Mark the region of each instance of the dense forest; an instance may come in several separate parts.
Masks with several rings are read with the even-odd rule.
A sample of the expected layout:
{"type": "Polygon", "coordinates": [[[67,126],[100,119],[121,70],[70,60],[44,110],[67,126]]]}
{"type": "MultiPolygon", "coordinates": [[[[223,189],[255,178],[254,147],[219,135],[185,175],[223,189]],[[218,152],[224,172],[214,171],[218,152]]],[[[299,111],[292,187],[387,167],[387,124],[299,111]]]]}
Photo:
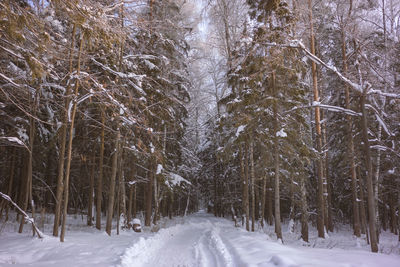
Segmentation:
{"type": "Polygon", "coordinates": [[[19,233],[28,221],[33,225],[33,234],[42,235],[33,222],[42,213],[54,214],[53,235],[65,241],[67,214],[80,214],[87,217],[87,225],[102,230],[102,219],[109,236],[116,223],[128,227],[134,217],[143,215],[145,227],[156,224],[162,216],[179,216],[204,208],[220,217],[229,217],[248,231],[254,231],[256,225],[274,225],[277,238],[282,239],[282,221],[298,222],[301,227],[301,238],[308,243],[309,226],[316,227],[321,238],[341,224],[351,224],[355,236],[365,235],[373,252],[378,252],[379,236],[382,230],[400,235],[400,3],[395,0],[157,0],[0,0],[0,7],[0,217],[7,222],[10,210],[18,212],[19,233]]]}

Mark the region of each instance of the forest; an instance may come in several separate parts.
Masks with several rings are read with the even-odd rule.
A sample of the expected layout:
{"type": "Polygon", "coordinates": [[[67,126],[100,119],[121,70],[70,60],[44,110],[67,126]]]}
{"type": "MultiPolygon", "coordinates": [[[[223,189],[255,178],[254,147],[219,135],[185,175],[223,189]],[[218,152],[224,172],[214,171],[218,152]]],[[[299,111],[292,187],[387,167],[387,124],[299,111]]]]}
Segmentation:
{"type": "Polygon", "coordinates": [[[372,252],[378,252],[380,233],[388,231],[400,238],[400,2],[395,0],[29,0],[0,0],[0,225],[7,222],[11,213],[17,213],[18,232],[32,225],[33,234],[41,238],[43,234],[37,226],[41,214],[54,214],[52,235],[64,243],[68,213],[84,216],[88,226],[111,235],[113,228],[130,227],[134,218],[143,218],[145,227],[155,225],[164,217],[183,216],[203,208],[217,217],[231,218],[234,224],[247,230],[273,225],[276,238],[283,241],[282,221],[301,228],[301,240],[309,242],[309,228],[316,228],[319,238],[324,238],[341,225],[350,225],[353,236],[366,238],[372,252]]]}

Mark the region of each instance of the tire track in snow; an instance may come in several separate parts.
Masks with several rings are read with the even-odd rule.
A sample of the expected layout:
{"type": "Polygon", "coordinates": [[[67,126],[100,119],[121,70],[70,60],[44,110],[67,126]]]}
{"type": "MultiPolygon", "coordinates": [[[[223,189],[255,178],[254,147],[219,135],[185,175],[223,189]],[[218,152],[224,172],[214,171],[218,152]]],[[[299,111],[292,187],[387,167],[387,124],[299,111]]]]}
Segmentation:
{"type": "Polygon", "coordinates": [[[197,222],[192,221],[183,225],[177,225],[169,228],[163,229],[153,236],[147,239],[141,238],[131,247],[127,249],[121,259],[120,267],[136,266],[134,267],[145,266],[177,266],[181,267],[186,266],[217,267],[234,267],[235,265],[232,257],[227,247],[220,237],[220,229],[208,219],[199,217],[197,222]]]}

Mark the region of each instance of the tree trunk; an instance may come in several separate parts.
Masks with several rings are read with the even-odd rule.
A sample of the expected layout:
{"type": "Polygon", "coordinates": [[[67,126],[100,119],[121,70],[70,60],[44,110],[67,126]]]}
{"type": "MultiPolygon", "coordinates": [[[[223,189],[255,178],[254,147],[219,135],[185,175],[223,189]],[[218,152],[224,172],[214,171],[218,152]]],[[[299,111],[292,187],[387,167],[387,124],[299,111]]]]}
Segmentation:
{"type": "MultiPolygon", "coordinates": [[[[356,169],[354,157],[355,157],[353,136],[352,129],[352,116],[346,115],[347,124],[348,144],[348,157],[349,161],[352,190],[353,222],[354,236],[360,237],[361,232],[360,225],[360,219],[358,203],[357,188],[357,182],[356,169]]],[[[343,70],[343,74],[346,74],[348,70],[347,59],[346,38],[345,33],[345,29],[343,28],[341,29],[342,45],[342,54],[343,70]]],[[[346,103],[345,108],[350,110],[350,94],[348,86],[345,83],[345,99],[346,103]]]]}
{"type": "Polygon", "coordinates": [[[134,184],[133,195],[134,193],[133,198],[133,215],[135,219],[137,212],[137,186],[138,185],[134,184]]]}
{"type": "MultiPolygon", "coordinates": [[[[107,216],[106,223],[106,231],[109,236],[111,236],[112,220],[114,210],[115,188],[116,179],[118,163],[119,151],[119,145],[120,133],[119,129],[117,129],[117,133],[115,139],[115,148],[112,159],[112,166],[111,171],[110,184],[108,202],[107,216]]],[[[119,218],[116,219],[119,220],[119,218]]]]}
{"type": "MultiPolygon", "coordinates": [[[[158,219],[159,215],[159,189],[158,178],[157,178],[155,173],[153,173],[154,181],[153,180],[154,194],[154,211],[153,224],[157,224],[158,219]]],[[[157,163],[155,160],[155,167],[156,167],[154,170],[152,170],[150,171],[155,171],[156,168],[157,168],[157,163]]]]}
{"type": "MultiPolygon", "coordinates": [[[[329,231],[333,232],[332,210],[332,193],[329,174],[329,156],[327,145],[327,127],[325,122],[322,129],[323,133],[323,146],[325,147],[324,160],[324,188],[325,204],[326,202],[325,209],[325,216],[324,214],[325,224],[326,230],[329,231]]],[[[325,113],[321,112],[321,116],[325,113]]]]}
{"type": "Polygon", "coordinates": [[[250,164],[251,170],[250,168],[251,182],[251,217],[252,215],[251,231],[254,232],[255,230],[255,179],[254,160],[254,151],[252,137],[250,137],[250,152],[249,150],[250,156],[250,164]]]}
{"type": "MultiPolygon", "coordinates": [[[[32,190],[32,178],[33,150],[34,146],[35,128],[35,119],[30,116],[29,139],[29,145],[28,158],[26,176],[26,186],[25,190],[24,207],[23,209],[26,213],[28,206],[28,202],[30,202],[32,210],[32,218],[35,219],[35,206],[33,201],[32,190]]],[[[36,112],[39,94],[39,90],[36,90],[34,98],[32,105],[32,113],[36,116],[36,112]]],[[[20,227],[18,233],[22,233],[25,220],[24,216],[21,216],[20,227]]],[[[33,235],[35,235],[34,225],[32,224],[33,235]]]]}
{"type": "Polygon", "coordinates": [[[274,134],[273,138],[274,142],[274,158],[275,180],[275,192],[274,196],[275,208],[275,231],[278,240],[282,240],[281,220],[280,215],[280,192],[279,183],[280,185],[279,176],[280,172],[279,155],[279,138],[277,134],[279,130],[278,111],[277,95],[277,91],[275,83],[275,70],[272,73],[272,86],[273,94],[275,99],[273,104],[274,122],[274,134]]]}
{"type": "Polygon", "coordinates": [[[301,200],[301,236],[304,242],[308,242],[308,214],[307,195],[305,182],[305,178],[304,174],[301,174],[300,180],[301,200]]]}
{"type": "MultiPolygon", "coordinates": [[[[62,226],[61,230],[60,239],[61,242],[64,242],[65,233],[66,229],[66,224],[68,205],[69,192],[69,188],[70,170],[72,158],[72,146],[74,130],[74,126],[75,118],[77,107],[77,101],[79,86],[79,78],[75,82],[74,97],[72,110],[70,127],[69,132],[69,138],[68,143],[67,158],[66,171],[64,179],[64,202],[62,226]]],[[[81,37],[80,42],[78,56],[77,69],[76,73],[78,77],[80,74],[80,67],[82,51],[84,38],[84,33],[81,33],[81,37]]]]}
{"type": "Polygon", "coordinates": [[[294,227],[295,213],[295,202],[294,185],[293,174],[290,174],[289,183],[289,187],[290,203],[289,218],[291,222],[289,223],[289,227],[292,227],[287,230],[291,233],[295,232],[294,231],[294,227]]]}
{"type": "Polygon", "coordinates": [[[246,201],[245,201],[247,196],[246,181],[245,171],[244,162],[244,158],[242,146],[244,145],[240,144],[239,147],[240,165],[241,177],[242,181],[241,185],[242,183],[242,227],[244,224],[244,222],[246,218],[246,201]]]}
{"type": "Polygon", "coordinates": [[[152,205],[153,185],[154,180],[153,173],[153,158],[150,158],[149,161],[149,165],[148,178],[149,180],[147,184],[146,204],[145,217],[145,226],[149,226],[151,225],[152,205]]]}
{"type": "Polygon", "coordinates": [[[272,187],[273,181],[272,183],[272,178],[270,175],[268,178],[267,199],[267,221],[270,226],[272,226],[273,222],[273,207],[272,203],[273,203],[272,193],[273,191],[272,187]]]}
{"type": "Polygon", "coordinates": [[[122,148],[120,154],[121,154],[120,158],[119,169],[118,171],[120,172],[119,179],[119,183],[120,201],[120,208],[121,214],[124,214],[125,218],[127,218],[126,216],[127,214],[126,201],[126,195],[125,180],[124,167],[123,169],[124,154],[122,148]]]}
{"type": "Polygon", "coordinates": [[[91,160],[91,169],[90,173],[89,190],[88,209],[87,224],[88,226],[92,226],[93,224],[93,208],[94,184],[94,179],[96,164],[95,153],[95,149],[91,160]]]}
{"type": "MultiPolygon", "coordinates": [[[[64,112],[63,123],[60,130],[61,132],[60,148],[58,165],[57,186],[56,194],[55,213],[53,228],[53,236],[57,237],[58,235],[60,222],[62,201],[62,197],[64,189],[64,170],[66,143],[67,132],[68,122],[68,109],[70,104],[70,100],[71,88],[70,83],[68,83],[65,94],[66,97],[65,102],[65,108],[64,112]]],[[[73,27],[69,55],[69,74],[72,74],[73,68],[72,62],[73,60],[73,54],[75,39],[76,30],[76,26],[74,23],[73,27]]]]}
{"type": "MultiPolygon", "coordinates": [[[[319,106],[315,106],[315,118],[316,136],[317,140],[316,142],[317,150],[319,154],[317,165],[317,179],[318,183],[317,198],[318,210],[317,219],[318,237],[324,238],[324,218],[325,210],[323,189],[324,185],[323,176],[323,161],[321,153],[322,145],[322,139],[320,119],[320,110],[319,106]]],[[[315,56],[315,40],[313,26],[312,0],[308,0],[309,15],[310,25],[310,41],[311,53],[315,56]]],[[[313,87],[314,101],[318,103],[320,101],[318,89],[317,74],[316,65],[314,61],[312,61],[312,69],[313,87]]]]}
{"type": "Polygon", "coordinates": [[[359,179],[358,179],[360,191],[360,200],[359,205],[360,213],[359,211],[360,216],[361,226],[361,233],[367,235],[367,241],[369,245],[368,231],[367,226],[366,212],[364,202],[365,202],[364,191],[363,178],[361,174],[361,168],[359,165],[356,170],[358,170],[358,175],[359,179]]]}
{"type": "Polygon", "coordinates": [[[264,227],[264,223],[266,204],[266,175],[263,176],[262,184],[262,188],[261,205],[261,225],[262,229],[264,227]]]}
{"type": "Polygon", "coordinates": [[[375,200],[373,188],[373,178],[371,157],[368,136],[368,128],[366,108],[365,107],[366,93],[364,92],[360,97],[360,105],[362,113],[362,135],[364,144],[365,158],[365,162],[367,169],[367,188],[369,223],[370,243],[372,252],[378,252],[378,246],[376,225],[375,214],[376,216],[375,209],[375,200]]]}
{"type": "Polygon", "coordinates": [[[244,159],[245,175],[244,189],[245,191],[245,205],[246,223],[246,230],[249,231],[250,231],[250,227],[249,222],[250,218],[249,201],[249,173],[248,168],[249,170],[248,163],[248,145],[246,141],[245,143],[244,159]]]}
{"type": "Polygon", "coordinates": [[[105,131],[105,116],[104,111],[105,110],[101,109],[101,138],[99,164],[99,175],[97,180],[96,197],[96,228],[101,231],[101,215],[102,207],[103,179],[103,173],[104,157],[104,153],[105,137],[104,139],[105,131]]]}
{"type": "Polygon", "coordinates": [[[132,210],[133,198],[133,194],[135,185],[130,185],[129,187],[128,204],[127,219],[127,223],[130,223],[132,219],[132,210]]]}

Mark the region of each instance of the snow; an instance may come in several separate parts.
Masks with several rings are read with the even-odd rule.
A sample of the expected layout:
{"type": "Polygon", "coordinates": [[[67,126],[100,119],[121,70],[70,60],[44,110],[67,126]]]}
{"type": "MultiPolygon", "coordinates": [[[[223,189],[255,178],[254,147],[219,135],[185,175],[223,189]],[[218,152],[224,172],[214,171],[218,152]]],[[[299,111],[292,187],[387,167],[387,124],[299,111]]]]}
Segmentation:
{"type": "Polygon", "coordinates": [[[132,220],[132,224],[137,224],[141,225],[140,219],[136,218],[132,220]]]}
{"type": "Polygon", "coordinates": [[[172,172],[169,172],[168,177],[169,178],[166,182],[167,185],[174,186],[180,185],[183,182],[188,184],[191,185],[191,183],[189,181],[177,174],[172,172]]]}
{"type": "Polygon", "coordinates": [[[244,125],[240,125],[237,130],[236,133],[236,137],[238,137],[239,136],[241,132],[243,132],[246,126],[244,125]]]}
{"type": "Polygon", "coordinates": [[[285,132],[283,128],[281,130],[276,133],[277,138],[278,137],[283,137],[281,138],[287,137],[287,133],[285,132]]]}
{"type": "Polygon", "coordinates": [[[234,227],[234,221],[222,218],[217,218],[210,214],[201,211],[186,217],[177,217],[171,220],[164,218],[157,224],[161,229],[157,232],[151,232],[151,227],[144,227],[142,233],[136,233],[131,230],[122,230],[118,236],[114,228],[111,236],[93,227],[86,226],[86,218],[75,215],[68,215],[68,229],[65,242],[61,243],[58,238],[51,237],[53,215],[46,215],[44,229],[46,235],[44,239],[31,238],[31,227],[25,226],[23,234],[17,234],[18,225],[15,221],[15,213],[11,214],[11,219],[2,226],[0,234],[0,266],[30,266],[39,267],[56,266],[60,267],[69,266],[94,266],[98,267],[107,266],[129,267],[154,266],[197,266],[208,267],[221,266],[279,266],[283,267],[296,266],[305,266],[344,267],[357,266],[370,267],[379,266],[392,267],[399,266],[400,260],[397,236],[383,231],[380,240],[380,253],[371,253],[364,237],[358,238],[352,236],[350,228],[342,229],[338,232],[330,233],[330,237],[325,239],[318,238],[316,229],[310,226],[310,243],[305,243],[299,239],[300,226],[294,222],[294,233],[285,232],[283,236],[283,244],[276,240],[273,226],[267,226],[263,229],[258,226],[255,232],[248,232],[240,227],[234,227]]]}
{"type": "Polygon", "coordinates": [[[18,145],[25,146],[24,142],[22,142],[19,138],[15,137],[0,137],[0,141],[2,139],[4,139],[8,141],[13,143],[17,143],[18,145]]]}
{"type": "Polygon", "coordinates": [[[160,164],[157,165],[157,169],[156,174],[158,175],[159,173],[160,175],[163,169],[163,166],[160,164]]]}

